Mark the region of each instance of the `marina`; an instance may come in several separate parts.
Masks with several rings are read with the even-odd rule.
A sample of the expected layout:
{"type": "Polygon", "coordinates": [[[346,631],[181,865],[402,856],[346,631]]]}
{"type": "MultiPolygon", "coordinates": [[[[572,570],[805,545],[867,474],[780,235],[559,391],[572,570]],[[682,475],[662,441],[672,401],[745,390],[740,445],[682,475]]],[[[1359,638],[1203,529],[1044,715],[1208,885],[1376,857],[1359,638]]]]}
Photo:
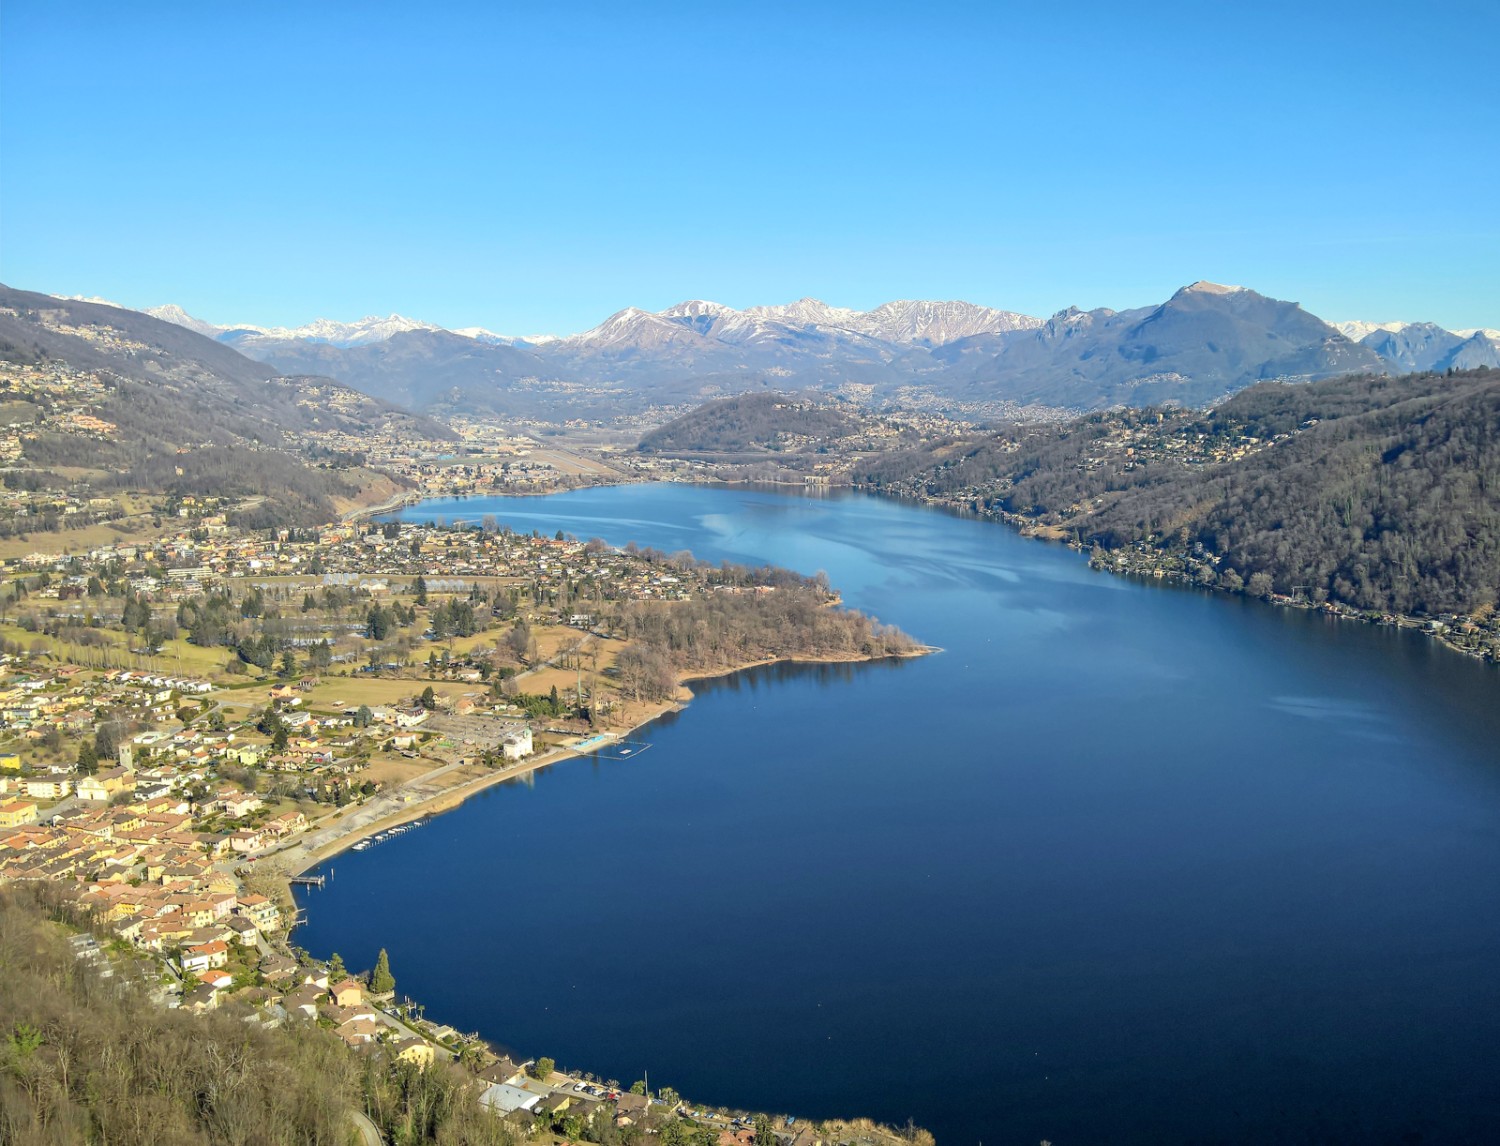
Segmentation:
{"type": "MultiPolygon", "coordinates": [[[[398,825],[361,840],[353,845],[352,850],[361,852],[388,841],[426,824],[429,821],[425,818],[398,825]]],[[[317,882],[321,885],[320,877],[317,882]]]]}

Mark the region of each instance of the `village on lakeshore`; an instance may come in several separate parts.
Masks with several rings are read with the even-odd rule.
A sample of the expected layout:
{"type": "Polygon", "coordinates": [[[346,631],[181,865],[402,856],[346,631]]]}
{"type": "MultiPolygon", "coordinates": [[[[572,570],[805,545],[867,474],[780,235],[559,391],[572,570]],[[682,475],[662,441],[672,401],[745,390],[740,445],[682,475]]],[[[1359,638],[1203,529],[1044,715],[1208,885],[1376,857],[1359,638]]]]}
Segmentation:
{"type": "Polygon", "coordinates": [[[772,1132],[785,1143],[886,1141],[865,1123],[827,1127],[692,1106],[673,1092],[559,1071],[546,1058],[517,1063],[451,1023],[427,1019],[420,1005],[397,995],[386,961],[363,975],[309,957],[294,946],[297,912],[289,885],[342,848],[366,849],[416,827],[473,792],[573,754],[625,741],[630,729],[681,699],[674,675],[629,653],[632,608],[767,599],[794,588],[833,602],[828,588],[780,571],[704,567],[690,558],[562,536],[514,533],[491,518],[451,525],[348,520],[310,529],[249,530],[231,525],[218,499],[181,496],[169,507],[180,528],[69,552],[30,552],[6,559],[0,598],[0,884],[44,884],[94,924],[71,941],[75,955],[103,974],[138,978],[162,1006],[197,1012],[231,1010],[263,1026],[316,1023],[349,1045],[421,1068],[440,1058],[468,1067],[482,1106],[547,1141],[575,1140],[581,1124],[647,1131],[684,1121],[741,1146],[772,1132]]]}

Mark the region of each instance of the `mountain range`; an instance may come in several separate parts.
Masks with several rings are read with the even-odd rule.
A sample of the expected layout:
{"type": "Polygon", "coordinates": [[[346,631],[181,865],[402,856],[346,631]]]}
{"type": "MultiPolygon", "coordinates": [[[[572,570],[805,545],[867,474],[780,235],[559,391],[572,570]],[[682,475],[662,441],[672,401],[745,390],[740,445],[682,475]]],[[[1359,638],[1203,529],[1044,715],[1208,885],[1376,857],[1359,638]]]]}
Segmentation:
{"type": "Polygon", "coordinates": [[[376,397],[429,413],[602,418],[664,406],[679,406],[758,389],[815,390],[989,415],[1025,405],[1086,409],[1165,402],[1201,406],[1266,378],[1308,381],[1353,371],[1396,373],[1500,365],[1500,331],[1450,331],[1428,323],[1328,323],[1297,306],[1245,289],[1198,281],[1160,304],[1120,311],[1067,309],[1045,319],[959,301],[898,300],[861,312],[810,299],[740,310],[705,300],[686,301],[656,312],[626,307],[584,333],[513,338],[480,328],[452,330],[393,314],[349,323],[320,320],[295,328],[214,325],[167,305],[147,313],[202,334],[289,375],[325,375],[376,397]]]}

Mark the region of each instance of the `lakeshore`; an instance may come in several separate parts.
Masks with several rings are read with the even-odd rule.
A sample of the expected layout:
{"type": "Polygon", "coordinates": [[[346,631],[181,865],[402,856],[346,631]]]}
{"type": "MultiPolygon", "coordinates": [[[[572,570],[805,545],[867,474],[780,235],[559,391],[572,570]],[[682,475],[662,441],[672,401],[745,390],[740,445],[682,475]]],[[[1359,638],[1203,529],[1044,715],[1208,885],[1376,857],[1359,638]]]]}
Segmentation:
{"type": "MultiPolygon", "coordinates": [[[[290,847],[264,857],[283,877],[301,876],[359,843],[383,832],[455,809],[473,796],[496,785],[521,779],[540,769],[589,754],[606,745],[628,739],[666,714],[683,711],[693,699],[692,684],[778,664],[825,665],[852,665],[923,656],[942,651],[929,645],[910,652],[872,657],[827,658],[795,656],[765,659],[728,666],[712,672],[697,672],[679,679],[677,695],[670,701],[645,708],[626,729],[580,734],[581,744],[557,747],[509,765],[487,770],[482,775],[463,777],[454,784],[430,791],[421,778],[396,792],[372,798],[368,803],[345,809],[338,822],[320,825],[290,847]]],[[[449,764],[434,771],[445,772],[457,767],[449,764]]]]}
{"type": "Polygon", "coordinates": [[[847,603],[943,647],[944,656],[831,671],[785,664],[700,680],[688,711],[651,727],[644,757],[538,770],[533,783],[479,794],[421,829],[337,862],[337,880],[298,899],[312,912],[297,943],[366,963],[385,945],[404,985],[435,1014],[502,1043],[628,1079],[640,1073],[710,1102],[829,1115],[856,1109],[893,1125],[912,1117],[942,1142],[1273,1137],[1326,1111],[1378,1141],[1423,1115],[1404,1095],[1458,1096],[1468,1077],[1445,1046],[1483,1061],[1494,1012],[1447,1010],[1455,995],[1489,998],[1491,975],[1476,962],[1447,960],[1435,979],[1422,950],[1500,951],[1496,924],[1481,908],[1500,861],[1482,825],[1496,814],[1493,746],[1500,734],[1489,671],[1405,629],[1327,623],[1312,613],[1099,575],[1073,552],[968,518],[887,500],[673,484],[620,486],[546,498],[463,503],[528,532],[535,526],[726,560],[825,570],[847,603]],[[955,1103],[949,1046],[964,1045],[967,1102],[955,1103]],[[1340,1031],[1380,1050],[1351,1070],[1340,1031]],[[1233,1065],[1202,1073],[1226,1039],[1238,1049],[1233,1065]],[[1286,1111],[1263,1111],[1255,1094],[1288,1094],[1286,1111]],[[1278,1051],[1288,1038],[1302,1048],[1293,1070],[1278,1051]]]}
{"type": "MultiPolygon", "coordinates": [[[[697,470],[681,474],[634,475],[626,472],[595,480],[594,488],[608,488],[653,482],[716,489],[764,489],[819,498],[851,493],[940,510],[962,518],[1003,525],[1024,539],[1054,542],[1089,557],[1092,566],[1111,575],[1152,579],[1187,588],[1204,589],[1228,598],[1251,596],[1245,589],[1231,590],[1218,583],[1207,559],[1190,560],[1142,544],[1105,551],[1083,543],[1075,531],[966,496],[928,495],[869,488],[845,479],[788,480],[752,479],[697,470]]],[[[1337,619],[1406,629],[1422,633],[1449,651],[1490,664],[1500,663],[1500,645],[1485,642],[1480,618],[1458,615],[1430,617],[1358,609],[1336,601],[1314,601],[1303,596],[1271,593],[1252,598],[1274,607],[1311,610],[1337,619]]],[[[416,492],[349,513],[347,520],[365,520],[432,501],[416,492]]],[[[544,492],[500,489],[467,495],[465,501],[483,502],[486,497],[515,501],[570,492],[574,487],[562,484],[544,492]]],[[[443,516],[454,523],[464,520],[446,512],[443,516]]],[[[464,502],[441,503],[458,507],[464,502]]],[[[464,513],[477,512],[465,505],[464,513]]]]}

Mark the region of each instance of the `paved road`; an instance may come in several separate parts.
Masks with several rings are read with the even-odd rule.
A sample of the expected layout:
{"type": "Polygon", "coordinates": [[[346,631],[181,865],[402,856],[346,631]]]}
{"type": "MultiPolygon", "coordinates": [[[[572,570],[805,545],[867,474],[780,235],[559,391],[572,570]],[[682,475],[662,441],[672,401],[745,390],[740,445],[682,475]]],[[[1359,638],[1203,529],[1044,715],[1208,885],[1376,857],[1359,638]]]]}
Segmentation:
{"type": "Polygon", "coordinates": [[[383,1140],[375,1124],[361,1112],[350,1110],[350,1118],[360,1135],[362,1146],[383,1146],[383,1140]]]}

